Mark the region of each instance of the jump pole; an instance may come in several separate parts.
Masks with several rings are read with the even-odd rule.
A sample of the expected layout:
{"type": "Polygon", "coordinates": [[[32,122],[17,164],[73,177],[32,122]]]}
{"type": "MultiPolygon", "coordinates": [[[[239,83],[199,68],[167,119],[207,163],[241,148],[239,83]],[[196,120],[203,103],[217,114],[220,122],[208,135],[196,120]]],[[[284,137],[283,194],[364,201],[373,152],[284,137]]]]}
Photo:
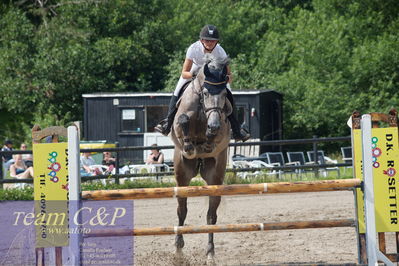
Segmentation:
{"type": "Polygon", "coordinates": [[[127,236],[138,236],[161,235],[188,234],[211,233],[241,232],[256,231],[286,230],[299,229],[323,228],[340,227],[355,227],[356,223],[354,219],[337,219],[335,220],[321,220],[311,221],[289,222],[263,223],[232,224],[218,225],[187,226],[158,227],[150,228],[122,229],[92,230],[91,232],[84,235],[85,238],[94,237],[104,237],[127,236]]]}
{"type": "MultiPolygon", "coordinates": [[[[277,193],[309,192],[326,191],[348,190],[361,185],[361,181],[357,179],[341,180],[333,180],[309,182],[295,182],[291,183],[287,182],[240,185],[227,185],[192,187],[180,187],[149,189],[139,189],[96,191],[86,191],[80,192],[79,152],[79,139],[77,135],[77,131],[75,127],[68,127],[68,167],[70,200],[76,200],[80,203],[80,199],[97,200],[135,199],[154,198],[183,197],[206,196],[233,195],[277,193]]],[[[154,228],[128,229],[93,231],[84,237],[148,235],[183,234],[205,233],[212,232],[229,232],[252,231],[279,230],[338,227],[352,227],[355,223],[353,219],[343,219],[339,220],[331,220],[273,223],[240,224],[220,225],[188,226],[181,226],[154,228]]],[[[77,234],[75,238],[71,239],[72,257],[73,265],[81,265],[81,253],[82,234],[77,234]]],[[[72,204],[70,207],[70,214],[74,214],[73,210],[79,209],[81,207],[72,204]]]]}
{"type": "Polygon", "coordinates": [[[207,196],[238,195],[260,194],[273,193],[315,192],[324,191],[350,190],[361,185],[361,179],[345,179],[343,180],[330,180],[307,182],[283,182],[271,183],[251,184],[229,185],[218,185],[204,186],[182,187],[157,188],[135,189],[111,190],[85,191],[82,192],[82,199],[93,200],[118,200],[160,198],[188,197],[207,196]]]}
{"type": "Polygon", "coordinates": [[[394,265],[378,248],[376,244],[376,229],[375,218],[374,195],[374,191],[372,161],[372,144],[371,140],[372,136],[371,128],[371,115],[367,114],[362,115],[361,123],[362,133],[362,146],[363,154],[362,152],[363,169],[364,191],[365,212],[366,232],[366,241],[367,251],[368,265],[371,266],[378,265],[378,260],[383,261],[387,265],[392,266],[394,265]]]}

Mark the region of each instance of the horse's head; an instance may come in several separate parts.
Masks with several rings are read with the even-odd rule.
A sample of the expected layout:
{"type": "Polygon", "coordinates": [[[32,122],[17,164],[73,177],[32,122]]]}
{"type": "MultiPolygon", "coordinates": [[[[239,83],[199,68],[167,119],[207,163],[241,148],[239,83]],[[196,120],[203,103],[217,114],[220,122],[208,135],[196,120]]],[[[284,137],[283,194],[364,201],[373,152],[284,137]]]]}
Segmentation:
{"type": "Polygon", "coordinates": [[[207,57],[207,64],[205,64],[203,70],[204,78],[201,96],[202,95],[203,106],[207,119],[207,129],[206,133],[207,137],[212,137],[216,135],[221,127],[223,122],[232,111],[231,103],[227,99],[227,83],[228,79],[227,74],[227,67],[228,59],[222,60],[212,57],[207,57]]]}

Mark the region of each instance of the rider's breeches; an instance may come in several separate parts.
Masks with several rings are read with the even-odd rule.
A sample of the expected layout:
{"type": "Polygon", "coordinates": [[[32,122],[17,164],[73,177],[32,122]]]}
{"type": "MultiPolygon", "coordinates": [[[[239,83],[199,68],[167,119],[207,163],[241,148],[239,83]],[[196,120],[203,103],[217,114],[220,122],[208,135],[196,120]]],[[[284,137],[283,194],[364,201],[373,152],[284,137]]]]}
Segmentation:
{"type": "Polygon", "coordinates": [[[176,86],[175,90],[173,94],[175,96],[179,96],[179,94],[181,90],[184,85],[185,84],[189,81],[191,80],[189,79],[185,79],[180,76],[179,80],[176,86]]]}

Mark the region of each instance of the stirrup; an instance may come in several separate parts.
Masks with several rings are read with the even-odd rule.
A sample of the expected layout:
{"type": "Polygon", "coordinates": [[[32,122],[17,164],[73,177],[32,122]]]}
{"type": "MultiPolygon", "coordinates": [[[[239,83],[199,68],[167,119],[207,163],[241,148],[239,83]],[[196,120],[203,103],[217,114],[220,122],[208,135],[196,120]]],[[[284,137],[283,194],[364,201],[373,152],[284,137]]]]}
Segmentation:
{"type": "Polygon", "coordinates": [[[233,136],[236,141],[240,141],[241,140],[243,142],[247,141],[250,137],[251,137],[249,133],[246,129],[242,128],[241,127],[239,134],[234,134],[233,136]]]}
{"type": "Polygon", "coordinates": [[[168,135],[170,132],[170,127],[168,127],[168,123],[167,119],[165,119],[161,121],[160,122],[157,126],[156,125],[154,129],[155,131],[160,133],[165,136],[169,136],[168,135]]]}

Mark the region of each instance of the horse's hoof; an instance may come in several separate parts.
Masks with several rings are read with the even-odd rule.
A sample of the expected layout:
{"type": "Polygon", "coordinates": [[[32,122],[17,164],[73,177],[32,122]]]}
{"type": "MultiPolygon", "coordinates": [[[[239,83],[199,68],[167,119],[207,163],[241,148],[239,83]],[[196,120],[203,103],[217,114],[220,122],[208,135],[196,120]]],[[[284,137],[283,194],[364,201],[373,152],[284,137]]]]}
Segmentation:
{"type": "Polygon", "coordinates": [[[207,259],[206,265],[213,266],[217,265],[216,264],[214,256],[214,254],[208,254],[207,259]]]}
{"type": "Polygon", "coordinates": [[[213,243],[208,243],[207,252],[206,251],[207,257],[207,265],[217,265],[215,264],[214,255],[215,257],[214,245],[213,243]]]}
{"type": "Polygon", "coordinates": [[[189,153],[194,151],[194,146],[191,144],[185,144],[183,148],[184,152],[189,153]]]}
{"type": "Polygon", "coordinates": [[[180,257],[183,256],[183,249],[181,248],[176,248],[175,253],[176,257],[180,257]]]}
{"type": "Polygon", "coordinates": [[[180,248],[176,248],[174,256],[174,261],[173,265],[184,265],[184,257],[183,250],[180,248]]]}
{"type": "Polygon", "coordinates": [[[194,159],[197,154],[195,147],[191,144],[187,145],[186,144],[183,148],[184,153],[184,157],[187,159],[194,159]]]}
{"type": "Polygon", "coordinates": [[[184,247],[185,243],[182,235],[177,235],[175,241],[176,250],[180,249],[180,250],[184,247]]]}
{"type": "Polygon", "coordinates": [[[214,151],[215,145],[212,143],[207,142],[203,144],[202,147],[201,146],[203,152],[206,153],[210,153],[214,151]]]}
{"type": "Polygon", "coordinates": [[[215,256],[214,255],[215,253],[214,248],[214,244],[212,243],[208,243],[208,245],[206,255],[210,256],[209,255],[215,256]]]}
{"type": "Polygon", "coordinates": [[[211,153],[213,150],[213,148],[211,147],[205,147],[204,150],[205,153],[211,153]]]}

